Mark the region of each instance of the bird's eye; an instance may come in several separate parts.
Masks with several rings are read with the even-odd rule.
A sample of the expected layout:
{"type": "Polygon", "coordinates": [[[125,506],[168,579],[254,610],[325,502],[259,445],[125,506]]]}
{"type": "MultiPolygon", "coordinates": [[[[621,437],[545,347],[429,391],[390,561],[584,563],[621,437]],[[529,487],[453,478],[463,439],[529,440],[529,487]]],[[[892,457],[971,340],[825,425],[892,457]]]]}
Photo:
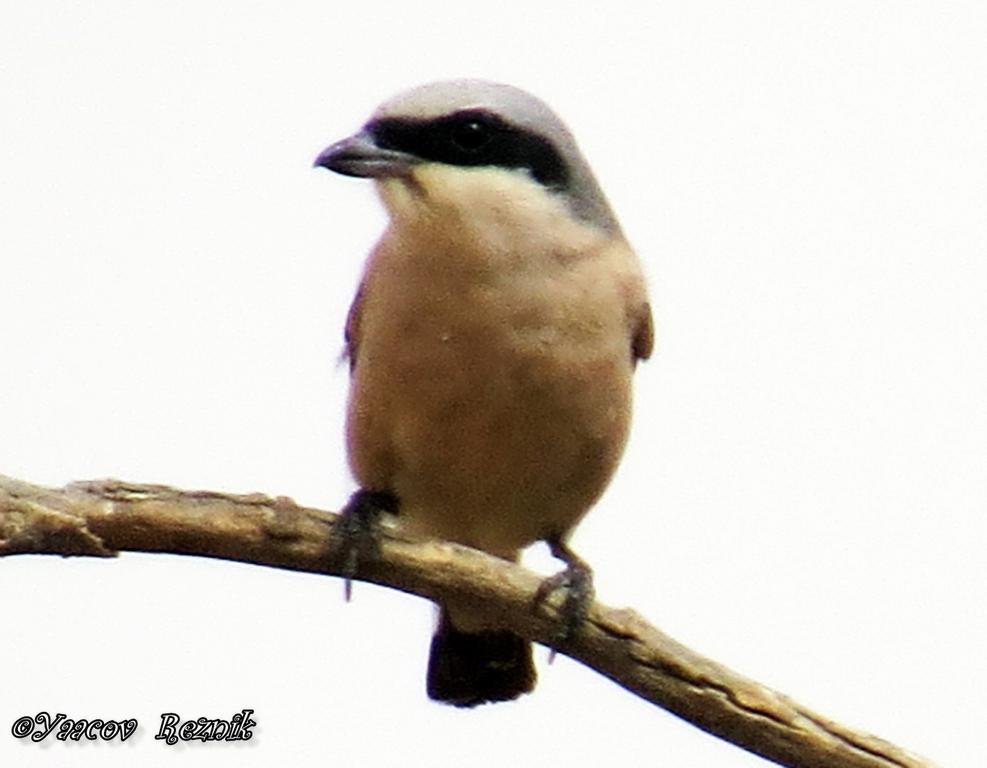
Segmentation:
{"type": "Polygon", "coordinates": [[[461,150],[472,153],[481,149],[489,143],[492,137],[492,130],[486,122],[476,118],[471,118],[455,122],[451,128],[450,139],[461,150]]]}

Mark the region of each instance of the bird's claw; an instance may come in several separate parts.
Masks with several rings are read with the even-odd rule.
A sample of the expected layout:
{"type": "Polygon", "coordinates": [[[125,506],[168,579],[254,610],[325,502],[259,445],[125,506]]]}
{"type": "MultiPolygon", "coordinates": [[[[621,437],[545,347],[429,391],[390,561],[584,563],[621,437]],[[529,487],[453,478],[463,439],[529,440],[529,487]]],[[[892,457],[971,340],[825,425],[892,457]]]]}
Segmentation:
{"type": "Polygon", "coordinates": [[[554,660],[557,648],[567,645],[576,635],[587,617],[594,598],[593,576],[591,568],[559,539],[550,539],[548,543],[553,555],[567,564],[564,570],[543,580],[536,591],[535,604],[541,604],[554,592],[564,590],[565,594],[559,610],[560,621],[549,656],[549,662],[554,660]]]}
{"type": "Polygon", "coordinates": [[[344,581],[344,598],[349,603],[352,593],[352,580],[356,577],[360,559],[365,556],[375,557],[379,546],[376,531],[377,522],[383,512],[397,513],[397,498],[392,494],[361,489],[353,493],[341,511],[334,532],[333,540],[330,546],[331,561],[340,564],[340,571],[344,581]]]}

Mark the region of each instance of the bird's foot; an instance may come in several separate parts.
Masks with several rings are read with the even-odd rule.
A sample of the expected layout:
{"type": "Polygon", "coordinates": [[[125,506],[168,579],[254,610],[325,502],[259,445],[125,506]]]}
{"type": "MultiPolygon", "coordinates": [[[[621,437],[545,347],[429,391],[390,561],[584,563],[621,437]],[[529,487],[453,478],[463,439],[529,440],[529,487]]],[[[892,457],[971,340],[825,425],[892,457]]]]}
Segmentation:
{"type": "Polygon", "coordinates": [[[330,558],[333,563],[341,563],[341,574],[344,579],[344,595],[347,602],[351,599],[352,589],[352,580],[357,574],[359,562],[362,557],[376,557],[379,545],[377,538],[377,524],[382,513],[396,514],[398,509],[398,499],[390,492],[370,491],[361,489],[353,493],[340,513],[339,520],[334,528],[333,540],[330,545],[330,558]]]}
{"type": "Polygon", "coordinates": [[[594,598],[593,575],[590,566],[575,554],[559,537],[546,540],[553,556],[563,561],[566,566],[564,570],[543,580],[535,595],[535,605],[541,604],[554,592],[564,588],[565,594],[559,610],[560,622],[549,657],[549,662],[553,661],[558,647],[563,647],[574,638],[587,617],[594,598]]]}

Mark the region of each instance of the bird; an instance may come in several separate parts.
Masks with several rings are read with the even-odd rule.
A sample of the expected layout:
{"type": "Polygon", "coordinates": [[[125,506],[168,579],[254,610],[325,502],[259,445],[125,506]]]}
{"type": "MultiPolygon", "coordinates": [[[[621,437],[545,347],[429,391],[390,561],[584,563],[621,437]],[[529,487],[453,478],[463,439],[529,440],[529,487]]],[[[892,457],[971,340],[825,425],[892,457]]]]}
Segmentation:
{"type": "MultiPolygon", "coordinates": [[[[351,376],[345,428],[348,464],[359,488],[343,511],[346,518],[370,519],[379,512],[395,513],[398,526],[410,535],[459,543],[514,562],[532,543],[544,541],[567,568],[543,584],[547,591],[566,588],[567,638],[576,630],[592,597],[592,572],[567,544],[573,529],[605,491],[623,453],[630,427],[633,370],[653,352],[654,325],[642,268],[572,133],[545,102],[516,86],[476,79],[453,79],[416,86],[382,102],[358,132],[325,148],[314,165],[347,176],[372,179],[388,216],[387,227],[369,255],[345,324],[345,350],[351,376]]],[[[536,677],[530,642],[487,622],[466,601],[442,603],[430,650],[426,686],[430,699],[460,707],[515,699],[534,688],[536,677]]]]}

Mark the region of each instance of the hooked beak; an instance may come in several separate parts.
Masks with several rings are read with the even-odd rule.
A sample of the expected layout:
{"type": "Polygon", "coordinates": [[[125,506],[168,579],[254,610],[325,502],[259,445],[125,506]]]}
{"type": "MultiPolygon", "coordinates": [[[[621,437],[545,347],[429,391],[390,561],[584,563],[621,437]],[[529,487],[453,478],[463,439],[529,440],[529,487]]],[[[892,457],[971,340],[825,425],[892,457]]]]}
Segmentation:
{"type": "Polygon", "coordinates": [[[314,162],[314,167],[323,167],[331,171],[348,176],[370,178],[382,178],[407,175],[417,160],[414,156],[395,150],[378,147],[372,135],[364,130],[354,135],[333,144],[321,152],[314,162]]]}

